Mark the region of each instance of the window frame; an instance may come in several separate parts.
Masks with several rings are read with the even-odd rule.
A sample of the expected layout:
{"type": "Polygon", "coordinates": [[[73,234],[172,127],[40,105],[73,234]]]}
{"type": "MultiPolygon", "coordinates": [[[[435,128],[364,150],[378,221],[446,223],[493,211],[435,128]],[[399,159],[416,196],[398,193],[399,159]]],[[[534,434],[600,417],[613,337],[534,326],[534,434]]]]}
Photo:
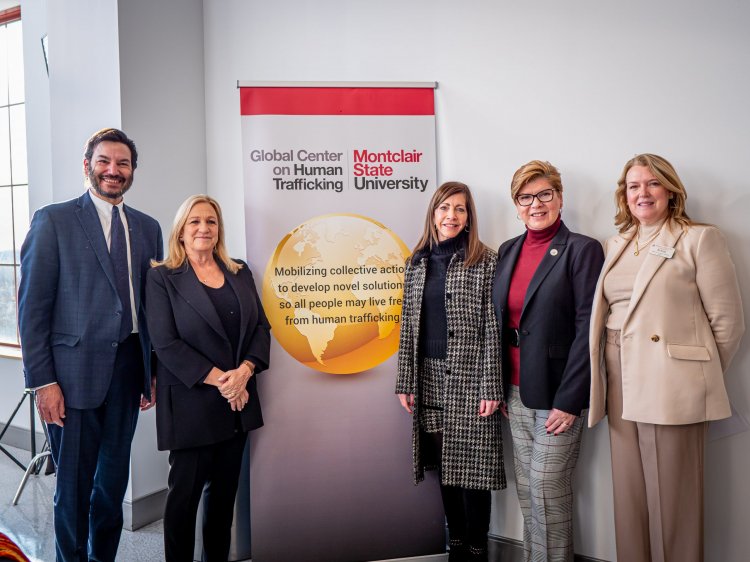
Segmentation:
{"type": "MultiPolygon", "coordinates": [[[[16,187],[20,187],[25,185],[28,191],[28,177],[26,184],[20,184],[16,185],[13,181],[11,169],[11,180],[9,186],[11,197],[11,206],[10,210],[12,235],[13,242],[12,247],[13,263],[4,264],[0,264],[0,267],[8,267],[12,268],[14,286],[17,294],[19,279],[19,269],[20,261],[17,255],[16,221],[22,217],[16,217],[16,206],[14,202],[14,192],[16,187]]],[[[18,327],[16,326],[16,343],[4,342],[0,342],[0,357],[4,357],[21,358],[21,351],[20,336],[18,333],[18,327]]],[[[21,20],[21,5],[0,11],[0,26],[4,26],[21,20]]],[[[16,103],[12,104],[8,102],[8,109],[16,105],[21,105],[16,103]]],[[[16,302],[16,325],[18,320],[17,300],[16,302]]],[[[23,103],[25,111],[25,94],[23,103]]],[[[28,222],[28,216],[24,219],[28,222]]],[[[10,118],[10,110],[8,114],[10,118]]]]}

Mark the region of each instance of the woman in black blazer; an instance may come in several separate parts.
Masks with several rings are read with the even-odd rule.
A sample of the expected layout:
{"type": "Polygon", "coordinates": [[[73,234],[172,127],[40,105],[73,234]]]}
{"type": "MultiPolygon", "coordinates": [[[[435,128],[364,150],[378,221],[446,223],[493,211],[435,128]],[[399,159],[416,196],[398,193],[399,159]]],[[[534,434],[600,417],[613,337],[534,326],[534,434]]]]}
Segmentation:
{"type": "Polygon", "coordinates": [[[590,315],[594,291],[604,257],[601,245],[594,239],[569,231],[560,218],[563,202],[561,176],[551,163],[534,160],[516,170],[511,185],[511,194],[520,218],[527,228],[525,233],[501,245],[493,290],[493,300],[501,334],[504,379],[509,386],[505,393],[513,440],[517,491],[524,520],[525,560],[573,561],[572,502],[572,475],[578,456],[584,420],[579,415],[588,405],[590,374],[588,343],[590,315]]]}
{"type": "Polygon", "coordinates": [[[170,237],[167,257],[148,272],[146,288],[146,314],[156,356],[158,449],[170,451],[169,488],[164,517],[165,554],[167,562],[192,562],[196,513],[202,495],[204,500],[203,527],[203,561],[226,561],[229,550],[233,509],[247,432],[263,425],[254,375],[267,368],[269,363],[270,329],[247,264],[229,258],[224,245],[224,231],[220,207],[213,198],[198,194],[187,199],[178,210],[170,237]]]}

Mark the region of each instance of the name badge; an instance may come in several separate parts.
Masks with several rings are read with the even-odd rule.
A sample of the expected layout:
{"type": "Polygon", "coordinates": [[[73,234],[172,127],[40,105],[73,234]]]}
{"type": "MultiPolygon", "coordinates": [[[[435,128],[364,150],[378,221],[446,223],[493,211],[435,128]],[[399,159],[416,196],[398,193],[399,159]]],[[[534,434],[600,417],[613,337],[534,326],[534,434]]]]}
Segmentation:
{"type": "Polygon", "coordinates": [[[661,257],[669,259],[672,258],[675,252],[675,249],[676,248],[654,244],[649,248],[649,254],[655,255],[661,257]]]}

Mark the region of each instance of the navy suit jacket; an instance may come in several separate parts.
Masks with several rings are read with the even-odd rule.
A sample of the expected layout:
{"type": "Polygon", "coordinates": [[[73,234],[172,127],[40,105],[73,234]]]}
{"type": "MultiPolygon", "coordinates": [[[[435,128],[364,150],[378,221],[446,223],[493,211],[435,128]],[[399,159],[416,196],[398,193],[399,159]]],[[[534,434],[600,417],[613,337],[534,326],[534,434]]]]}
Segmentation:
{"type": "Polygon", "coordinates": [[[170,450],[214,444],[232,438],[237,428],[237,415],[215,387],[202,382],[214,366],[224,371],[237,368],[245,358],[255,363],[255,374],[248,381],[249,400],[238,417],[243,431],[259,428],[263,423],[255,376],[268,367],[270,350],[270,325],[267,320],[250,271],[246,264],[235,274],[230,273],[221,261],[216,260],[239,301],[241,328],[236,356],[232,351],[233,347],[211,300],[189,264],[175,269],[159,266],[148,271],[147,288],[148,307],[147,315],[156,354],[157,398],[157,440],[159,450],[170,450]]]}
{"type": "MultiPolygon", "coordinates": [[[[602,245],[592,238],[569,231],[562,223],[531,280],[525,296],[519,327],[521,363],[520,395],[523,404],[528,408],[546,410],[554,408],[576,415],[588,406],[590,385],[589,338],[589,325],[594,292],[604,258],[602,245]]],[[[504,329],[507,325],[507,301],[511,278],[525,238],[525,234],[501,244],[498,254],[498,263],[493,290],[493,302],[500,327],[502,350],[506,349],[504,329]]]]}
{"type": "MultiPolygon", "coordinates": [[[[21,273],[18,298],[20,331],[26,387],[33,388],[56,382],[61,386],[66,406],[78,409],[96,408],[103,402],[111,381],[117,350],[123,308],[116,289],[113,268],[100,220],[89,192],[76,199],[43,207],[35,212],[26,238],[21,249],[21,273]]],[[[124,210],[128,222],[131,257],[132,281],[145,369],[143,393],[150,397],[150,376],[151,346],[144,313],[144,283],[151,259],[161,259],[163,248],[161,231],[157,221],[145,214],[125,205],[124,210]]]]}

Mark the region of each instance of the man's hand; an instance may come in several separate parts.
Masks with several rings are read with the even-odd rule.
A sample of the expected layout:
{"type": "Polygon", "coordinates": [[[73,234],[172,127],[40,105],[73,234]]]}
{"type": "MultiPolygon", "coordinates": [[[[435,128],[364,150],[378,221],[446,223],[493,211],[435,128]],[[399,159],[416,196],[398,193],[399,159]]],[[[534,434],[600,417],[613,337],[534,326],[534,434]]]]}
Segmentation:
{"type": "Polygon", "coordinates": [[[46,423],[53,423],[62,427],[64,424],[65,412],[64,397],[59,385],[56,383],[36,390],[36,403],[40,417],[46,423]]]}
{"type": "Polygon", "coordinates": [[[141,395],[140,406],[140,411],[145,411],[153,407],[156,403],[156,377],[152,376],[151,381],[151,386],[150,393],[151,399],[150,401],[144,396],[146,395],[141,395]]]}

